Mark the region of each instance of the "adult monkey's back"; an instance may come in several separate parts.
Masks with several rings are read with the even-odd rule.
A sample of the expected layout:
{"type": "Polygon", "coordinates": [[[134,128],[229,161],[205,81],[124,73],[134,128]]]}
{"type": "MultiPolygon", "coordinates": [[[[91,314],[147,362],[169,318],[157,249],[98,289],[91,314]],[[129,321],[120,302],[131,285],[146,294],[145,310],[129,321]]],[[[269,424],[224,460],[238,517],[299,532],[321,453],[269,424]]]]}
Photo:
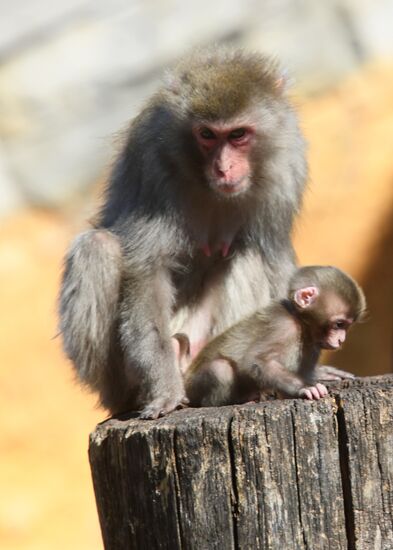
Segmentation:
{"type": "Polygon", "coordinates": [[[285,84],[274,62],[262,56],[221,50],[188,57],[167,75],[166,81],[131,125],[126,143],[110,178],[105,203],[99,214],[97,229],[87,231],[76,238],[67,257],[60,298],[61,329],[66,353],[73,362],[81,381],[99,393],[101,404],[113,413],[139,409],[143,418],[153,418],[171,411],[184,401],[184,390],[171,334],[183,332],[189,336],[192,356],[212,337],[257,308],[266,304],[271,297],[285,294],[287,282],[295,263],[290,236],[294,216],[298,210],[307,173],[303,141],[294,112],[285,96],[285,84]]]}

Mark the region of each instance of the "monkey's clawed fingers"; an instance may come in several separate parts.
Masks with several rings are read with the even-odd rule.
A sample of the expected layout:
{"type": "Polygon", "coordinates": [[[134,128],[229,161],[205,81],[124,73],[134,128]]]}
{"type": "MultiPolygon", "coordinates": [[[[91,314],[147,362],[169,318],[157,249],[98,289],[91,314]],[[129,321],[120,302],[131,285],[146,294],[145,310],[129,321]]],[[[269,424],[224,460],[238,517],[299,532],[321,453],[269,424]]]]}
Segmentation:
{"type": "Polygon", "coordinates": [[[351,373],[331,366],[323,365],[318,365],[315,370],[315,378],[318,380],[323,380],[327,381],[347,379],[353,379],[356,377],[351,373]]]}
{"type": "Polygon", "coordinates": [[[300,396],[310,400],[317,400],[324,397],[328,394],[328,392],[327,387],[322,384],[318,383],[314,386],[310,386],[303,388],[298,392],[300,396]]]}
{"type": "Polygon", "coordinates": [[[164,416],[177,409],[181,408],[185,408],[189,403],[189,399],[185,396],[179,399],[169,399],[161,398],[155,400],[144,408],[140,413],[139,418],[144,419],[156,419],[160,417],[164,416]]]}
{"type": "Polygon", "coordinates": [[[186,397],[184,397],[179,404],[177,408],[179,409],[181,408],[185,408],[189,406],[190,400],[186,397]]]}

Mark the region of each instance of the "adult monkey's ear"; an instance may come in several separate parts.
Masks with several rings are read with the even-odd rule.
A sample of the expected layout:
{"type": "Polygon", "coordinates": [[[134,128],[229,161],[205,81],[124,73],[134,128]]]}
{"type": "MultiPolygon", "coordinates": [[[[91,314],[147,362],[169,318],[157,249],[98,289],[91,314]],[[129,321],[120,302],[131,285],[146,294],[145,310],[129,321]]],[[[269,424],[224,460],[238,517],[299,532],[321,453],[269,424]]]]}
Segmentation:
{"type": "Polygon", "coordinates": [[[275,88],[278,92],[283,93],[293,86],[294,82],[295,81],[293,77],[291,77],[288,70],[284,68],[280,68],[279,76],[278,77],[275,82],[275,88]]]}

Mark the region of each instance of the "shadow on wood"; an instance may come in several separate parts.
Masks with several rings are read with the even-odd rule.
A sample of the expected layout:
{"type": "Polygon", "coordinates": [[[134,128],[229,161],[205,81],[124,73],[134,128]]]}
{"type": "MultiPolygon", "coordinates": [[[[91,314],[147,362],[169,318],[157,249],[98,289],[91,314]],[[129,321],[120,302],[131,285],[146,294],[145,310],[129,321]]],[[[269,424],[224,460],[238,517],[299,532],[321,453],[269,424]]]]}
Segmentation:
{"type": "Polygon", "coordinates": [[[155,421],[143,421],[133,418],[111,419],[99,425],[91,436],[89,454],[104,543],[107,550],[140,549],[244,550],[253,549],[343,549],[360,550],[393,548],[393,375],[341,382],[330,386],[330,397],[316,402],[301,400],[272,401],[241,406],[182,410],[155,421]]]}

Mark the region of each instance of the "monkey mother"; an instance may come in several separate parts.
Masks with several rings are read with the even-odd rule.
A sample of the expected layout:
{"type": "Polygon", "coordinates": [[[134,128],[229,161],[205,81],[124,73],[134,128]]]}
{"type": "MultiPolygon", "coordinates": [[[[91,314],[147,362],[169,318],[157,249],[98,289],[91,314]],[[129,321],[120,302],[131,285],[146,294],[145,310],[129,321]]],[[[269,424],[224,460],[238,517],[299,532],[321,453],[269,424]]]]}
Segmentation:
{"type": "Polygon", "coordinates": [[[67,256],[60,297],[60,326],[66,353],[73,363],[81,381],[99,394],[100,403],[112,413],[140,409],[142,418],[155,418],[171,411],[186,401],[183,384],[171,335],[178,332],[186,332],[191,343],[191,356],[195,355],[207,341],[246,315],[268,303],[271,298],[285,294],[288,280],[296,264],[290,237],[294,216],[299,208],[307,172],[304,143],[295,114],[286,96],[284,83],[276,64],[267,58],[238,51],[217,50],[185,58],[168,76],[163,85],[131,124],[124,148],[118,159],[107,187],[106,198],[97,219],[97,228],[77,236],[67,256]]]}

